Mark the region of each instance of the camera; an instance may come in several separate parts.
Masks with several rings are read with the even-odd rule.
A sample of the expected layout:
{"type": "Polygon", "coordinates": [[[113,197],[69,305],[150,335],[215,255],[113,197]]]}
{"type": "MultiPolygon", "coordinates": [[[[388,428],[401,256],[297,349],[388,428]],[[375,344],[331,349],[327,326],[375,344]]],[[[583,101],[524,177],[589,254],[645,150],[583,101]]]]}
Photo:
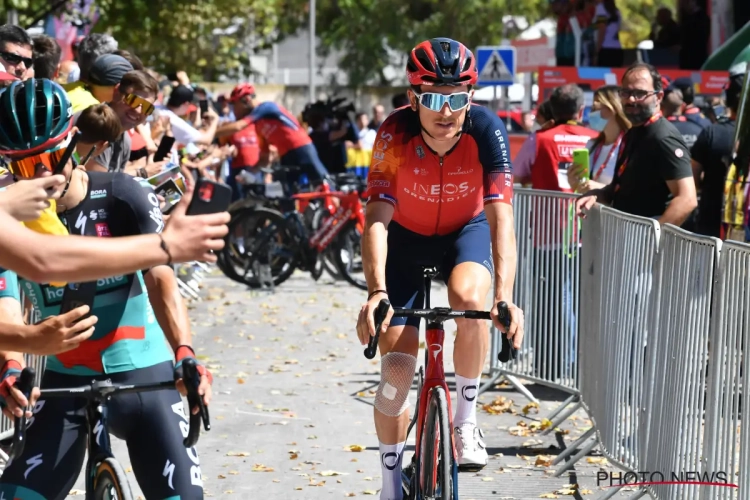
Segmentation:
{"type": "Polygon", "coordinates": [[[333,128],[337,128],[342,123],[350,120],[349,113],[355,113],[355,107],[353,103],[346,103],[346,98],[329,98],[325,101],[319,100],[314,103],[310,103],[306,105],[302,113],[302,119],[312,127],[317,128],[322,122],[329,122],[333,128]]]}

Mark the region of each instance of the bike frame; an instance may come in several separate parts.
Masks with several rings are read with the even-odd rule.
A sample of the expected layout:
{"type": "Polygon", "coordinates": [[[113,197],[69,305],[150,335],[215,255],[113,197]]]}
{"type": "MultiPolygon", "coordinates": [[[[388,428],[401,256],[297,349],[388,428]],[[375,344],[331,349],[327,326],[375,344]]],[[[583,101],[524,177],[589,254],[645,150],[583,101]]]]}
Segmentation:
{"type": "Polygon", "coordinates": [[[326,205],[331,217],[327,218],[318,230],[309,239],[309,244],[319,252],[324,251],[342,229],[347,221],[351,220],[355,221],[357,229],[362,233],[364,231],[365,219],[363,207],[358,192],[354,191],[347,193],[338,191],[334,192],[328,191],[329,192],[315,193],[301,193],[293,196],[294,199],[309,201],[315,199],[324,198],[326,205]],[[331,201],[334,197],[340,200],[340,206],[336,210],[331,201]]]}

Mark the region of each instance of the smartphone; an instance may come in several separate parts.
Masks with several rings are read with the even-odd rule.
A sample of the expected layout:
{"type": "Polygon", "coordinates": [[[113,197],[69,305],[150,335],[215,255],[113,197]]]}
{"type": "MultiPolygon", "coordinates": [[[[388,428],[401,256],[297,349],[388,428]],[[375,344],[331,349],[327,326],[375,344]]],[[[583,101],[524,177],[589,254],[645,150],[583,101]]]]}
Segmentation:
{"type": "Polygon", "coordinates": [[[181,170],[179,165],[175,165],[171,164],[168,168],[151,177],[145,180],[151,185],[154,186],[159,186],[165,181],[169,179],[173,179],[177,177],[181,174],[181,170]]]}
{"type": "Polygon", "coordinates": [[[584,178],[588,179],[590,174],[589,173],[590,168],[589,161],[589,150],[585,148],[573,150],[573,164],[579,166],[583,166],[585,173],[584,178]]]}
{"type": "Polygon", "coordinates": [[[171,205],[178,202],[181,198],[184,192],[180,190],[174,179],[169,179],[155,189],[156,194],[162,196],[167,204],[171,205]]]}
{"type": "Polygon", "coordinates": [[[208,111],[209,107],[208,100],[200,100],[199,103],[201,114],[201,115],[205,115],[208,111]]]}
{"type": "Polygon", "coordinates": [[[155,162],[159,162],[164,160],[171,151],[173,146],[175,142],[175,138],[171,136],[163,136],[159,144],[158,148],[154,155],[153,160],[155,162]]]}
{"type": "Polygon", "coordinates": [[[76,133],[71,139],[57,165],[55,167],[53,174],[56,175],[61,174],[70,159],[75,152],[76,148],[76,145],[81,134],[80,132],[76,132],[76,133]]]}
{"type": "MultiPolygon", "coordinates": [[[[91,282],[77,283],[70,283],[66,284],[64,289],[60,313],[63,314],[87,304],[92,312],[97,289],[97,281],[91,282]]],[[[91,312],[80,319],[79,321],[90,316],[91,312]]]]}
{"type": "Polygon", "coordinates": [[[211,181],[207,179],[199,179],[196,184],[193,197],[187,209],[187,215],[200,215],[216,213],[227,211],[232,199],[232,191],[229,186],[211,181]]]}

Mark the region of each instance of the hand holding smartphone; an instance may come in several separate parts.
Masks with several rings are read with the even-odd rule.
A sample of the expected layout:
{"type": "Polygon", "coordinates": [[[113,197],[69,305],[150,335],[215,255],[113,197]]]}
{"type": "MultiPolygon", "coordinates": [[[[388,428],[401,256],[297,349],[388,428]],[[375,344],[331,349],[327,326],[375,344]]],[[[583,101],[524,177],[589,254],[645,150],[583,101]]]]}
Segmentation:
{"type": "Polygon", "coordinates": [[[218,213],[227,211],[231,202],[232,196],[232,190],[227,186],[201,177],[196,183],[192,199],[187,209],[186,214],[191,216],[218,213]]]}

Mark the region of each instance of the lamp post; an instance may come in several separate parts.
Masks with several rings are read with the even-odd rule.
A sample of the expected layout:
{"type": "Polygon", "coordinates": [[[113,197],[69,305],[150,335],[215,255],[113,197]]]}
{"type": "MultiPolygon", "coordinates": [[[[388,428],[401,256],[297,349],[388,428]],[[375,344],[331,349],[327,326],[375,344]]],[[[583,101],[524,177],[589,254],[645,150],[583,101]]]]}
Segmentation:
{"type": "Polygon", "coordinates": [[[316,18],[316,0],[309,0],[309,102],[315,102],[315,76],[316,54],[316,34],[315,30],[316,18]]]}

